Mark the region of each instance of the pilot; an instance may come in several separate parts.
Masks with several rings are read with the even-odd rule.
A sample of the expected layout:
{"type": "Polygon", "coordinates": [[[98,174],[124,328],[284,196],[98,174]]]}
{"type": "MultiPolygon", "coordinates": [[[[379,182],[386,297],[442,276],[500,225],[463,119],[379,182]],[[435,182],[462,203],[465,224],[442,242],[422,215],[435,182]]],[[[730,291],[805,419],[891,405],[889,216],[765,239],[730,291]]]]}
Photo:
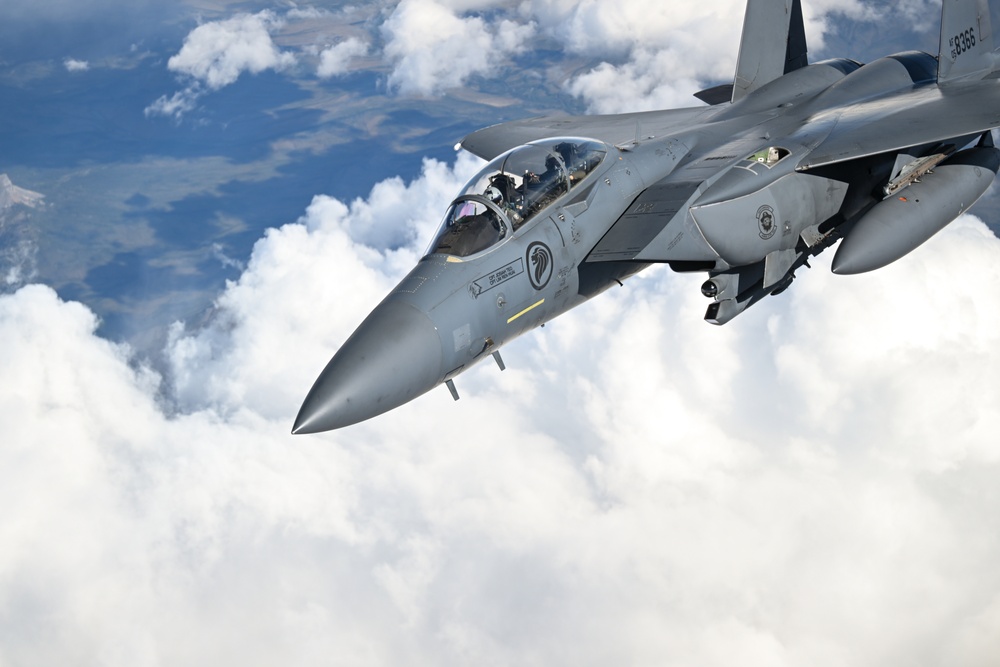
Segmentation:
{"type": "MultiPolygon", "coordinates": [[[[516,188],[513,180],[509,175],[502,173],[498,173],[490,178],[490,184],[488,191],[494,189],[499,193],[503,201],[513,203],[514,197],[516,193],[516,188]]],[[[497,201],[493,203],[501,203],[497,201]]],[[[491,196],[487,194],[487,197],[491,196]]]]}
{"type": "Polygon", "coordinates": [[[499,207],[503,208],[506,200],[499,188],[491,184],[484,192],[484,196],[499,207]]]}
{"type": "Polygon", "coordinates": [[[558,158],[549,154],[545,161],[545,171],[539,174],[529,171],[525,173],[524,181],[525,187],[525,208],[527,212],[525,218],[529,217],[545,206],[565,191],[564,172],[558,158]]]}
{"type": "Polygon", "coordinates": [[[550,155],[545,159],[546,171],[540,176],[540,180],[543,185],[547,185],[556,181],[561,176],[561,170],[559,160],[554,156],[550,155]]]}
{"type": "Polygon", "coordinates": [[[549,155],[545,162],[546,170],[540,174],[529,170],[525,170],[524,183],[525,195],[529,195],[529,193],[542,193],[548,190],[553,182],[557,179],[560,173],[559,164],[558,160],[554,156],[549,155]]]}
{"type": "Polygon", "coordinates": [[[569,174],[571,186],[586,176],[589,170],[586,158],[581,152],[581,146],[570,142],[563,142],[554,146],[555,151],[561,156],[569,174]]]}
{"type": "Polygon", "coordinates": [[[523,220],[520,210],[522,206],[522,194],[516,186],[512,177],[506,174],[500,173],[491,177],[490,184],[484,192],[484,196],[495,204],[503,211],[517,228],[523,220]]]}
{"type": "Polygon", "coordinates": [[[572,170],[578,161],[574,159],[577,153],[578,146],[569,142],[561,142],[553,147],[554,149],[562,158],[568,169],[572,170]]]}

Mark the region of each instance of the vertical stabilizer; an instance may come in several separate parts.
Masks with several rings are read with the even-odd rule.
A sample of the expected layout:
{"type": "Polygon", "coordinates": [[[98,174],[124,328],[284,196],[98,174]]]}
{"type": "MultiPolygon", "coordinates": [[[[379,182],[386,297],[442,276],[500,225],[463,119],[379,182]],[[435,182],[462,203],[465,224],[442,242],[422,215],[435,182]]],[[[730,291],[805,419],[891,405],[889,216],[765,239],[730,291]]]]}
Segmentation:
{"type": "Polygon", "coordinates": [[[988,0],[943,0],[940,43],[938,79],[939,83],[977,74],[981,75],[993,70],[994,58],[992,52],[994,48],[988,0]]]}
{"type": "Polygon", "coordinates": [[[748,0],[733,91],[732,101],[736,102],[755,90],[787,73],[808,65],[807,50],[800,0],[748,0]]]}

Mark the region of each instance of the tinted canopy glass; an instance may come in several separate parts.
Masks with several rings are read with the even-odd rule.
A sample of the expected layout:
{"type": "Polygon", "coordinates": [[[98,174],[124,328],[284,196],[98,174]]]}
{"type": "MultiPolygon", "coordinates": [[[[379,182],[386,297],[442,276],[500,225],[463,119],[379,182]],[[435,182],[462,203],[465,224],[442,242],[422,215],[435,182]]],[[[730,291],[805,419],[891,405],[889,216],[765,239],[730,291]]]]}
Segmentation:
{"type": "Polygon", "coordinates": [[[465,256],[482,251],[509,236],[550,204],[576,186],[601,163],[608,150],[603,143],[586,139],[560,138],[521,146],[497,157],[483,168],[466,186],[450,207],[429,252],[465,256]]]}

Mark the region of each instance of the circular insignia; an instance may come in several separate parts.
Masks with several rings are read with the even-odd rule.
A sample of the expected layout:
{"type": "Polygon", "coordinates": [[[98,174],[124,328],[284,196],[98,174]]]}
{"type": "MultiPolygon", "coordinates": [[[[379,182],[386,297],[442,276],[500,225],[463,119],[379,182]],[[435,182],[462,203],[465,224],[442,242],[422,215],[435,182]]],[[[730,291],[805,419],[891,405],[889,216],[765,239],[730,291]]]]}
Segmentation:
{"type": "Polygon", "coordinates": [[[776,233],[777,226],[773,208],[767,205],[763,205],[757,211],[756,216],[760,232],[759,237],[765,240],[769,239],[776,233]]]}
{"type": "Polygon", "coordinates": [[[526,254],[526,264],[528,268],[528,273],[529,279],[533,287],[537,290],[543,289],[548,283],[552,275],[553,265],[552,255],[550,250],[543,242],[533,242],[528,246],[526,254]]]}

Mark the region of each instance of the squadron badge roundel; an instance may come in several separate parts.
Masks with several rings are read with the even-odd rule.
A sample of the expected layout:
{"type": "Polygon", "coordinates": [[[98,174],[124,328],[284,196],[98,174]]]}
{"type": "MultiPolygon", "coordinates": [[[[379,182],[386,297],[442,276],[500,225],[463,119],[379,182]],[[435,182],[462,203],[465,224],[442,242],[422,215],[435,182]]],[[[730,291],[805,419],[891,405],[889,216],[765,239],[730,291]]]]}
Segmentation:
{"type": "Polygon", "coordinates": [[[526,263],[528,270],[529,279],[534,289],[539,290],[543,289],[548,283],[552,275],[553,267],[553,261],[552,254],[548,246],[541,242],[533,242],[528,246],[526,254],[526,263]]]}
{"type": "Polygon", "coordinates": [[[758,223],[760,238],[766,240],[771,238],[776,232],[777,226],[773,208],[768,205],[763,205],[757,211],[756,216],[758,223]]]}

